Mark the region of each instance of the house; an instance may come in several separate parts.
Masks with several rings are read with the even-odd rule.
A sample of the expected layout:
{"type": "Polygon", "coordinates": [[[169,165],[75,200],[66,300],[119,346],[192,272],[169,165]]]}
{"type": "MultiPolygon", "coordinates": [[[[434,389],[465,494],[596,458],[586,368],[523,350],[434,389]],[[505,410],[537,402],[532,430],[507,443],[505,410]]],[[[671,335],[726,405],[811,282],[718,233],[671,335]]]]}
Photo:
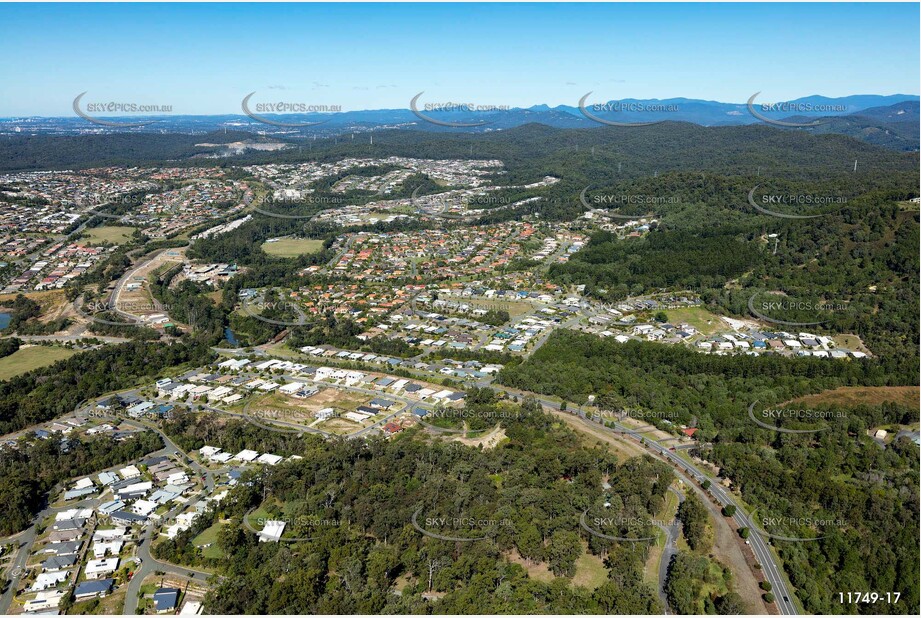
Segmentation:
{"type": "Polygon", "coordinates": [[[203,457],[208,458],[212,457],[221,451],[221,449],[217,447],[205,445],[199,450],[199,454],[203,457]]]}
{"type": "Polygon", "coordinates": [[[75,554],[70,554],[66,555],[56,555],[49,558],[42,562],[42,567],[43,571],[57,571],[66,569],[73,566],[75,563],[77,558],[75,554]]]}
{"type": "Polygon", "coordinates": [[[119,470],[119,474],[123,479],[127,480],[132,478],[136,478],[142,476],[140,471],[135,465],[131,465],[119,470]]]}
{"type": "Polygon", "coordinates": [[[153,501],[142,499],[137,499],[131,507],[132,512],[138,515],[145,516],[149,516],[158,507],[158,503],[153,501]]]}
{"type": "Polygon", "coordinates": [[[180,592],[179,588],[161,588],[154,592],[153,598],[155,607],[157,613],[164,613],[173,611],[178,607],[180,592]]]}
{"type": "Polygon", "coordinates": [[[682,433],[687,436],[693,438],[695,434],[698,430],[698,428],[685,428],[681,430],[682,433]]]}
{"type": "Polygon", "coordinates": [[[148,518],[137,514],[125,511],[116,511],[111,514],[111,519],[116,523],[128,526],[139,524],[145,524],[148,520],[148,518]]]}
{"type": "Polygon", "coordinates": [[[86,520],[82,518],[77,518],[75,519],[68,519],[59,521],[55,521],[52,525],[52,529],[56,531],[61,531],[82,530],[86,520]]]}
{"type": "Polygon", "coordinates": [[[92,538],[94,542],[107,542],[115,540],[124,540],[129,538],[128,528],[124,527],[114,527],[116,528],[104,529],[97,529],[93,534],[92,538]]]}
{"type": "Polygon", "coordinates": [[[404,429],[401,426],[393,422],[389,422],[384,425],[383,429],[384,433],[388,435],[392,435],[400,432],[404,429]]]}
{"type": "Polygon", "coordinates": [[[91,486],[86,488],[76,489],[66,490],[63,497],[64,501],[76,500],[96,493],[95,487],[91,486]]]}
{"type": "Polygon", "coordinates": [[[56,556],[62,556],[76,554],[80,549],[82,545],[82,541],[75,541],[51,543],[42,548],[38,553],[52,554],[56,556]]]}
{"type": "Polygon", "coordinates": [[[53,544],[67,542],[73,542],[82,537],[83,531],[80,529],[71,529],[67,530],[54,530],[49,536],[48,541],[53,544]]]}
{"type": "Polygon", "coordinates": [[[111,485],[119,481],[119,477],[115,473],[109,472],[103,472],[98,475],[99,482],[104,485],[111,485]]]}
{"type": "Polygon", "coordinates": [[[106,596],[111,590],[115,580],[109,578],[92,581],[88,581],[78,584],[74,591],[75,599],[78,601],[101,596],[106,596]]]}
{"type": "Polygon", "coordinates": [[[251,462],[257,458],[259,454],[258,452],[246,449],[233,456],[233,460],[240,460],[246,462],[251,462]]]}
{"type": "Polygon", "coordinates": [[[127,409],[127,414],[133,418],[138,418],[142,416],[151,409],[155,407],[155,403],[151,401],[145,401],[132,406],[127,409]]]}
{"type": "Polygon", "coordinates": [[[201,615],[203,608],[203,604],[199,601],[187,601],[180,610],[179,615],[201,615]]]}
{"type": "Polygon", "coordinates": [[[152,488],[154,484],[150,481],[133,483],[120,488],[116,492],[120,499],[129,498],[136,498],[147,494],[152,488]]]}
{"type": "Polygon", "coordinates": [[[43,591],[54,587],[67,579],[69,575],[69,571],[50,571],[52,572],[41,573],[30,588],[31,591],[43,591]]]}
{"type": "Polygon", "coordinates": [[[267,453],[259,456],[256,460],[257,463],[262,463],[267,464],[272,466],[276,465],[281,462],[283,458],[277,455],[267,453]]]}
{"type": "Polygon", "coordinates": [[[118,567],[119,561],[119,557],[108,557],[99,559],[89,560],[84,570],[84,574],[87,579],[99,579],[106,575],[114,572],[118,567]]]}
{"type": "Polygon", "coordinates": [[[119,510],[125,506],[124,502],[120,500],[114,500],[101,504],[97,509],[101,515],[108,515],[115,511],[119,510]]]}
{"type": "Polygon", "coordinates": [[[24,614],[31,614],[48,613],[54,615],[60,613],[56,610],[66,595],[66,591],[54,589],[37,593],[35,598],[24,602],[23,607],[24,614]]]}
{"type": "Polygon", "coordinates": [[[280,539],[286,526],[286,522],[275,520],[267,520],[263,529],[259,534],[259,542],[278,542],[280,539]]]}
{"type": "Polygon", "coordinates": [[[335,411],[334,408],[324,408],[316,412],[315,416],[317,420],[322,421],[327,420],[335,415],[335,411]]]}
{"type": "Polygon", "coordinates": [[[109,541],[107,542],[95,542],[92,548],[94,556],[97,559],[106,557],[108,555],[115,556],[119,555],[124,545],[124,541],[109,541]]]}

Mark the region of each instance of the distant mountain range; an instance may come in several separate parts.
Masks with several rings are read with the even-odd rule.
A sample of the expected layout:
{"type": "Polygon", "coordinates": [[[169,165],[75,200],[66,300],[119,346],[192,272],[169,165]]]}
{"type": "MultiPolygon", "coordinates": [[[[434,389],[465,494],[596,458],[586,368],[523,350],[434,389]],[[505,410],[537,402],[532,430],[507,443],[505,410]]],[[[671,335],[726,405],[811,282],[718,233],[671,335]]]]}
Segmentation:
{"type": "Polygon", "coordinates": [[[326,137],[384,129],[403,129],[458,133],[463,132],[486,133],[534,123],[560,128],[589,128],[615,124],[637,124],[670,121],[688,122],[704,126],[722,126],[764,124],[816,133],[839,133],[895,150],[914,151],[919,150],[919,97],[915,95],[858,95],[836,98],[813,95],[768,108],[773,102],[760,94],[750,103],[726,103],[687,98],[593,101],[591,95],[584,97],[582,107],[565,105],[474,111],[461,109],[425,111],[424,99],[420,98],[416,108],[351,111],[331,114],[311,113],[283,115],[261,114],[264,122],[244,114],[234,115],[103,117],[107,122],[157,121],[142,127],[117,127],[98,125],[78,116],[54,118],[28,117],[0,119],[0,134],[53,135],[100,134],[124,132],[201,134],[216,131],[247,131],[280,138],[326,137]],[[303,123],[322,123],[309,126],[289,126],[303,123]]]}

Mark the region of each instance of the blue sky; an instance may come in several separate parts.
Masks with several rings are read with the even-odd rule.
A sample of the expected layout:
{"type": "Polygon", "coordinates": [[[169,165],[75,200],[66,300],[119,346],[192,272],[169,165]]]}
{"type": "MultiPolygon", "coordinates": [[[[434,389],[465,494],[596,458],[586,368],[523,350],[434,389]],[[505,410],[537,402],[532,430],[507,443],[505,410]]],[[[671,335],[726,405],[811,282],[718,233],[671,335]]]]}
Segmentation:
{"type": "Polygon", "coordinates": [[[919,93],[919,4],[859,4],[315,4],[124,4],[0,4],[0,85],[0,115],[70,115],[74,96],[88,90],[85,100],[171,105],[175,114],[239,113],[241,97],[256,90],[254,100],[341,106],[345,110],[407,107],[410,97],[425,90],[424,101],[526,106],[542,103],[574,105],[585,92],[595,91],[590,100],[684,97],[742,103],[757,90],[765,101],[781,101],[814,94],[825,95],[919,93]]]}

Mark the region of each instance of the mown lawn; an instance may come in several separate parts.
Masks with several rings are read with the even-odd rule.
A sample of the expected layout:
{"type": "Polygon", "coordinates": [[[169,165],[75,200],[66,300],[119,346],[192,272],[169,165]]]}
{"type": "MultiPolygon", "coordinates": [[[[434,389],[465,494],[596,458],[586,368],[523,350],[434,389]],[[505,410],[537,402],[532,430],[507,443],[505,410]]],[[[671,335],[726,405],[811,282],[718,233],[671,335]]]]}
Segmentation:
{"type": "Polygon", "coordinates": [[[57,361],[72,357],[77,352],[65,348],[46,346],[32,346],[20,348],[16,353],[0,359],[0,381],[8,380],[13,377],[23,374],[34,369],[52,364],[57,361]]]}
{"type": "Polygon", "coordinates": [[[306,254],[315,253],[319,251],[323,248],[323,241],[314,239],[302,239],[291,238],[287,239],[282,239],[275,242],[267,242],[262,245],[262,250],[271,255],[279,257],[295,257],[306,254]]]}

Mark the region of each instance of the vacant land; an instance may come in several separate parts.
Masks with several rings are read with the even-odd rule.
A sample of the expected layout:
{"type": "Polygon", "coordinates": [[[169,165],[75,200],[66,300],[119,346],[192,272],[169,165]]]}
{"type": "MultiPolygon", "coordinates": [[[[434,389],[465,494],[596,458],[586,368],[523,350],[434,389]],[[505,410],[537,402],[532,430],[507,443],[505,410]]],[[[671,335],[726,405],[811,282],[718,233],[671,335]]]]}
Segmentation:
{"type": "Polygon", "coordinates": [[[676,309],[670,309],[664,310],[668,318],[669,323],[674,324],[686,323],[693,327],[703,334],[711,334],[724,327],[718,316],[701,307],[683,307],[676,309]]]}
{"type": "Polygon", "coordinates": [[[128,241],[136,228],[124,226],[102,226],[88,229],[82,234],[81,238],[86,240],[88,245],[101,245],[107,243],[118,245],[122,244],[128,241]]]}
{"type": "Polygon", "coordinates": [[[476,308],[488,310],[494,309],[497,310],[506,310],[512,319],[529,313],[535,309],[535,306],[528,302],[511,300],[494,300],[472,299],[463,299],[462,302],[476,308]]]}
{"type": "Polygon", "coordinates": [[[217,522],[194,538],[192,542],[194,546],[203,548],[202,553],[207,558],[214,558],[219,559],[223,557],[223,553],[217,544],[218,533],[221,527],[221,523],[217,522]]]}
{"type": "Polygon", "coordinates": [[[45,346],[30,346],[20,348],[17,352],[4,358],[0,359],[0,380],[6,380],[34,369],[52,364],[57,361],[73,356],[77,352],[65,348],[45,346]]]}
{"type": "MultiPolygon", "coordinates": [[[[588,553],[587,544],[583,544],[583,552],[576,562],[576,571],[571,581],[573,585],[594,589],[598,587],[607,581],[607,571],[601,558],[588,553]]],[[[553,581],[557,577],[548,569],[548,563],[525,560],[514,548],[502,553],[507,560],[520,565],[527,571],[529,578],[546,583],[553,581]]]]}
{"type": "Polygon", "coordinates": [[[323,240],[287,238],[278,240],[274,242],[267,242],[262,245],[263,251],[271,255],[279,257],[295,257],[306,254],[315,253],[319,251],[323,248],[323,240]]]}
{"type": "Polygon", "coordinates": [[[788,403],[794,403],[810,405],[833,405],[845,407],[851,407],[863,404],[872,406],[879,405],[885,402],[892,402],[915,409],[921,409],[919,402],[921,395],[921,387],[915,386],[901,386],[897,387],[841,387],[798,398],[788,403]]]}

